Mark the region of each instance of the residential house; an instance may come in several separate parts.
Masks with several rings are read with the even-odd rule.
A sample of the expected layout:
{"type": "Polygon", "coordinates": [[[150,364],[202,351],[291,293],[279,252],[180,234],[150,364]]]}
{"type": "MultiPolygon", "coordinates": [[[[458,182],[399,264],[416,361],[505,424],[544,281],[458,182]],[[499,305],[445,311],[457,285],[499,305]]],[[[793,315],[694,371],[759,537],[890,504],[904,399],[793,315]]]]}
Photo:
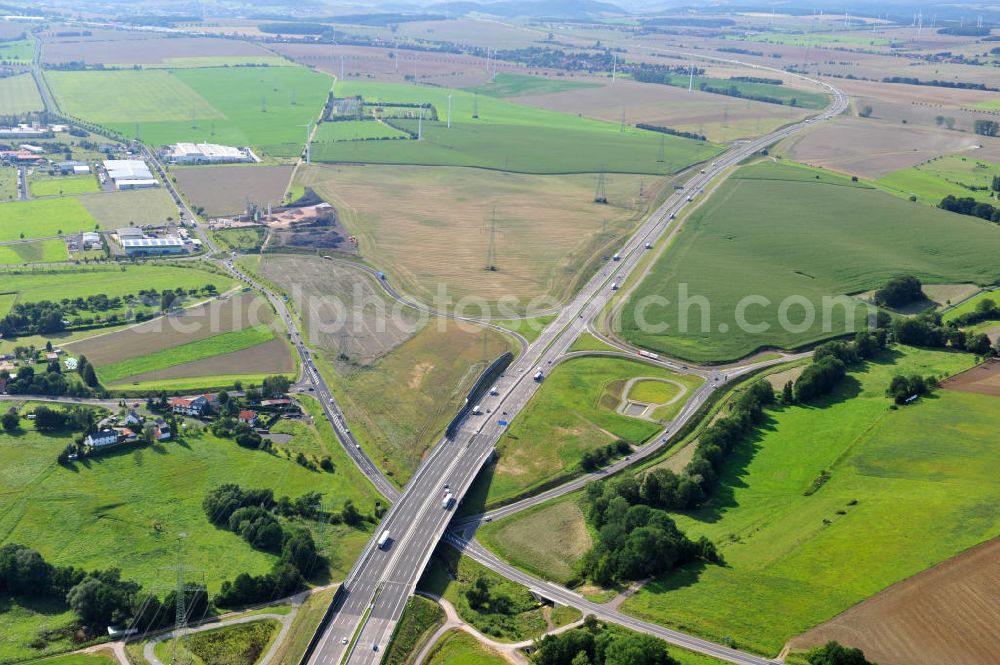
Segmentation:
{"type": "Polygon", "coordinates": [[[211,402],[203,395],[191,398],[175,398],[171,399],[169,404],[172,412],[178,414],[197,417],[201,417],[208,414],[211,409],[211,402]]]}
{"type": "Polygon", "coordinates": [[[139,437],[137,433],[132,430],[128,428],[119,428],[117,431],[122,442],[132,442],[137,441],[139,437]]]}
{"type": "Polygon", "coordinates": [[[119,435],[117,431],[110,429],[102,429],[95,433],[88,435],[85,440],[85,444],[93,448],[97,448],[118,443],[119,435]]]}
{"type": "Polygon", "coordinates": [[[129,410],[125,416],[123,420],[124,425],[131,427],[136,426],[141,426],[145,420],[137,412],[133,410],[129,410]]]}
{"type": "Polygon", "coordinates": [[[157,441],[161,441],[170,440],[172,433],[169,425],[165,420],[158,418],[154,421],[155,429],[155,437],[157,441]]]}
{"type": "Polygon", "coordinates": [[[243,410],[239,412],[238,417],[239,422],[244,423],[252,427],[256,427],[258,422],[258,416],[257,412],[250,410],[243,410]]]}

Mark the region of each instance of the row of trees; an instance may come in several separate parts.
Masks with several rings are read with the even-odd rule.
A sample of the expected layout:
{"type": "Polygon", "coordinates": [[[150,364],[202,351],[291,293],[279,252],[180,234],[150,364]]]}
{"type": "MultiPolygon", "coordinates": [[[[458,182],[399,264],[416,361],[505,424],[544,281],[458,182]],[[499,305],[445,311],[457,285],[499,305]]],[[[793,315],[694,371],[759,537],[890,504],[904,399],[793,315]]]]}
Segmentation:
{"type": "Polygon", "coordinates": [[[1000,209],[993,205],[985,202],[981,202],[971,197],[965,197],[959,198],[952,195],[947,195],[938,205],[939,208],[960,214],[965,215],[978,217],[994,223],[1000,223],[1000,209]]]}
{"type": "Polygon", "coordinates": [[[904,344],[933,348],[949,348],[968,352],[983,356],[993,353],[1000,353],[1000,345],[992,348],[989,337],[983,333],[967,332],[954,325],[943,325],[940,313],[928,311],[915,317],[898,319],[893,322],[893,333],[896,340],[904,344]]]}
{"type": "MultiPolygon", "coordinates": [[[[55,566],[49,563],[36,551],[19,544],[9,543],[0,548],[0,591],[22,599],[53,600],[63,603],[75,612],[86,634],[94,637],[104,633],[108,625],[131,626],[142,631],[162,627],[174,622],[176,594],[171,592],[161,601],[156,597],[143,593],[141,585],[131,580],[123,580],[119,569],[115,568],[88,572],[71,566],[55,566]]],[[[193,587],[185,599],[190,616],[203,616],[208,610],[207,592],[203,587],[193,587]]]]}
{"type": "MultiPolygon", "coordinates": [[[[805,403],[832,391],[841,380],[846,376],[847,368],[860,362],[874,358],[888,346],[888,334],[885,328],[870,332],[859,332],[851,342],[833,341],[817,347],[813,355],[813,361],[794,383],[794,401],[805,403]]],[[[786,385],[784,401],[788,401],[787,396],[790,391],[786,385]]]]}
{"type": "Polygon", "coordinates": [[[556,635],[547,635],[535,643],[535,651],[530,658],[533,665],[679,665],[678,661],[669,655],[666,643],[654,637],[601,623],[591,614],[585,618],[582,626],[556,635]]]}
{"type": "Polygon", "coordinates": [[[616,457],[626,455],[633,450],[627,441],[619,439],[615,442],[594,450],[585,451],[581,457],[580,464],[584,470],[590,472],[602,467],[616,457]]]}

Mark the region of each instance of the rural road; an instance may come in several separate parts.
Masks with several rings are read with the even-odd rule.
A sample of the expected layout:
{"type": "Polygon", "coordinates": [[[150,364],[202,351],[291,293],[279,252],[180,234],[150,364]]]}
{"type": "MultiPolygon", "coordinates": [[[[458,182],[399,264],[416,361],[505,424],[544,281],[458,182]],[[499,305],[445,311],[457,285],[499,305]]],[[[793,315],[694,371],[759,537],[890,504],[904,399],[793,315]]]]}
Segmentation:
{"type": "MultiPolygon", "coordinates": [[[[268,665],[276,652],[286,637],[297,611],[297,607],[287,614],[276,614],[264,613],[217,622],[204,624],[183,630],[185,634],[190,634],[215,630],[224,627],[271,619],[279,622],[281,626],[278,636],[274,639],[268,651],[257,661],[254,665],[268,665]]],[[[143,647],[143,656],[150,665],[166,665],[156,655],[154,650],[157,643],[173,638],[176,631],[170,631],[148,640],[143,647]]]]}

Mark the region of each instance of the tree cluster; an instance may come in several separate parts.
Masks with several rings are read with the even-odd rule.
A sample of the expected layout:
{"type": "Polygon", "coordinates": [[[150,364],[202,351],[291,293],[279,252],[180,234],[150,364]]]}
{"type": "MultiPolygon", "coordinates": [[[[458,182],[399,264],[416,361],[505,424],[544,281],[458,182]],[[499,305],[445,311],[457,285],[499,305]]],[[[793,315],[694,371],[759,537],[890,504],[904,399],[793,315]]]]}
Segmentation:
{"type": "Polygon", "coordinates": [[[679,137],[686,138],[698,141],[707,141],[706,135],[674,129],[669,127],[644,123],[636,123],[636,128],[679,137]]]}
{"type": "Polygon", "coordinates": [[[580,462],[581,467],[586,471],[590,472],[602,467],[612,459],[616,457],[629,454],[632,449],[628,442],[620,439],[615,442],[607,445],[598,449],[585,451],[582,456],[580,462]]]}
{"type": "Polygon", "coordinates": [[[914,396],[923,396],[929,394],[935,382],[933,378],[927,379],[919,375],[913,375],[908,377],[901,375],[896,375],[892,379],[886,393],[888,397],[892,397],[896,405],[903,405],[910,398],[914,396]]]}
{"type": "Polygon", "coordinates": [[[987,90],[993,90],[982,83],[977,83],[947,80],[924,80],[912,77],[893,76],[883,78],[881,82],[888,83],[893,83],[915,85],[961,89],[987,90]]]}
{"type": "Polygon", "coordinates": [[[547,635],[535,643],[535,651],[531,656],[532,665],[678,665],[678,661],[669,655],[666,643],[651,636],[605,625],[597,621],[592,615],[587,615],[582,626],[556,635],[547,635]]]}
{"type": "MultiPolygon", "coordinates": [[[[132,626],[140,630],[158,628],[173,622],[177,595],[173,591],[161,602],[155,597],[143,594],[140,584],[130,580],[122,580],[120,570],[116,568],[89,572],[70,566],[62,567],[51,565],[36,551],[19,544],[9,543],[0,548],[0,591],[25,599],[58,599],[75,612],[80,622],[90,635],[98,635],[111,625],[132,626]]],[[[208,610],[207,594],[203,586],[190,589],[186,602],[189,616],[203,616],[208,610]]]]}
{"type": "Polygon", "coordinates": [[[862,650],[855,648],[846,647],[835,641],[830,641],[826,645],[810,650],[806,655],[806,659],[809,665],[877,665],[866,659],[862,650]]]}
{"type": "Polygon", "coordinates": [[[53,361],[43,373],[37,373],[33,367],[20,367],[15,378],[11,379],[8,371],[0,372],[0,378],[8,379],[6,390],[10,395],[23,395],[68,396],[82,397],[90,395],[91,391],[83,385],[69,380],[63,375],[57,361],[53,361]]]}
{"type": "MultiPolygon", "coordinates": [[[[828,342],[816,348],[812,362],[794,383],[794,401],[805,403],[830,392],[846,375],[847,367],[875,357],[888,346],[888,336],[886,330],[880,329],[872,332],[859,332],[851,342],[837,341],[828,342]]],[[[783,401],[787,401],[787,389],[783,401]]]]}
{"type": "Polygon", "coordinates": [[[990,137],[996,137],[1000,132],[1000,123],[993,120],[977,119],[974,124],[974,131],[976,134],[990,137]]]}
{"type": "Polygon", "coordinates": [[[1000,209],[988,203],[978,201],[971,197],[958,198],[953,195],[948,195],[939,203],[938,207],[942,209],[964,215],[977,217],[995,223],[1000,223],[1000,209]]]}
{"type": "Polygon", "coordinates": [[[985,321],[1000,320],[1000,308],[993,299],[988,298],[979,302],[973,311],[964,313],[953,319],[953,323],[958,326],[963,327],[974,325],[985,321]]]}
{"type": "Polygon", "coordinates": [[[874,297],[876,303],[882,306],[892,308],[899,308],[917,302],[924,301],[926,297],[922,290],[922,284],[919,279],[913,276],[902,276],[893,279],[880,289],[875,292],[874,297]]]}
{"type": "Polygon", "coordinates": [[[696,560],[719,562],[720,558],[713,544],[704,538],[695,543],[679,530],[666,511],[643,504],[638,485],[632,477],[611,483],[591,483],[587,489],[587,517],[598,533],[594,545],[584,556],[579,565],[581,576],[605,587],[617,581],[631,581],[657,575],[696,560]]]}

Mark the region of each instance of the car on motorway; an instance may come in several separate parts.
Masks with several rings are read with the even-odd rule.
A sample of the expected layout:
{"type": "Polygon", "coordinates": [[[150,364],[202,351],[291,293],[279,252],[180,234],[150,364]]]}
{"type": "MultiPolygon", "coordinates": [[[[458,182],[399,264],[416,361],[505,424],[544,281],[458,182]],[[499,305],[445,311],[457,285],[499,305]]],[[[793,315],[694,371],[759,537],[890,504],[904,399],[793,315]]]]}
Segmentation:
{"type": "Polygon", "coordinates": [[[341,640],[341,644],[345,645],[348,644],[348,639],[345,635],[341,640]]]}

